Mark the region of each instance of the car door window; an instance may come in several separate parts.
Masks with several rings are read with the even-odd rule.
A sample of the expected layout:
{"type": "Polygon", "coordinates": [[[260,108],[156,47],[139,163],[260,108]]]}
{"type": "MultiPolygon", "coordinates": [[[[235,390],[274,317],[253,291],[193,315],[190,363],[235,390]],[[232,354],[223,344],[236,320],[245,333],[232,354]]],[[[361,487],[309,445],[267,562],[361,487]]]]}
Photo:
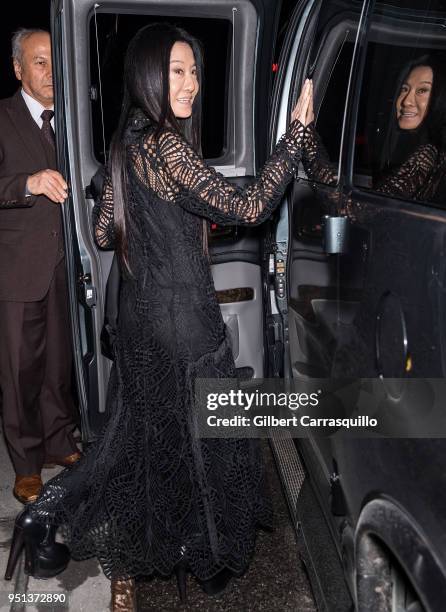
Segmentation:
{"type": "MultiPolygon", "coordinates": [[[[313,77],[315,121],[318,144],[317,156],[322,168],[322,173],[312,163],[310,168],[305,159],[298,175],[304,180],[295,181],[289,194],[288,211],[287,243],[282,239],[286,232],[278,233],[278,251],[287,257],[287,286],[276,277],[276,294],[282,299],[286,289],[291,371],[294,379],[329,377],[336,348],[338,330],[351,317],[352,303],[357,297],[348,290],[342,293],[338,291],[339,281],[340,257],[327,252],[323,229],[327,214],[333,215],[342,204],[342,192],[338,185],[343,125],[352,61],[362,9],[362,2],[343,2],[335,0],[313,4],[304,29],[301,22],[296,24],[295,45],[290,54],[290,62],[294,60],[294,92],[287,101],[289,111],[297,99],[304,76],[313,77]]],[[[287,92],[284,85],[283,101],[287,92]]],[[[302,155],[309,156],[306,148],[302,155]]]]}
{"type": "Polygon", "coordinates": [[[117,126],[121,107],[123,88],[123,81],[115,76],[123,74],[123,63],[128,42],[141,27],[155,21],[171,22],[184,28],[201,41],[206,59],[204,67],[203,110],[202,148],[205,159],[217,160],[223,157],[227,144],[228,122],[226,101],[229,88],[229,71],[232,25],[230,21],[223,19],[176,18],[145,15],[98,13],[90,22],[90,74],[91,78],[90,95],[92,107],[92,139],[95,158],[100,162],[104,162],[105,153],[108,149],[113,132],[117,126]],[[219,41],[218,49],[214,43],[215,39],[219,41]]]}
{"type": "Polygon", "coordinates": [[[344,113],[352,60],[362,4],[361,2],[353,2],[346,6],[345,2],[335,1],[333,2],[323,2],[320,9],[316,14],[312,26],[314,33],[309,59],[306,69],[307,75],[313,79],[314,91],[315,128],[319,137],[318,154],[322,157],[323,163],[328,165],[332,171],[317,173],[310,175],[301,169],[300,177],[332,185],[336,183],[340,156],[344,113]]]}
{"type": "Polygon", "coordinates": [[[446,10],[430,9],[433,3],[422,3],[417,0],[406,0],[402,2],[376,3],[368,32],[356,131],[353,181],[356,186],[406,200],[421,201],[438,206],[445,207],[446,131],[446,35],[444,28],[446,10]]]}

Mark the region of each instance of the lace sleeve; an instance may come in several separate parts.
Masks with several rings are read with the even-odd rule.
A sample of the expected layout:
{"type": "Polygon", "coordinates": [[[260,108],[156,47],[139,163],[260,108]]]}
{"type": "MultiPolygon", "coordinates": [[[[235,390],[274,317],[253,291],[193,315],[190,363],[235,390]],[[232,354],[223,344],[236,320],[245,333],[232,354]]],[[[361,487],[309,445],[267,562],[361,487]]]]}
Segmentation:
{"type": "Polygon", "coordinates": [[[402,197],[416,198],[418,194],[424,187],[437,162],[438,154],[436,147],[429,144],[420,147],[395,171],[373,186],[376,191],[402,197]]]}
{"type": "Polygon", "coordinates": [[[115,237],[114,226],[113,188],[110,175],[106,172],[102,191],[102,195],[99,201],[95,202],[92,215],[96,243],[102,248],[114,248],[115,237]]]}
{"type": "Polygon", "coordinates": [[[310,180],[323,183],[329,185],[336,185],[338,179],[336,166],[330,161],[328,155],[319,135],[316,131],[313,122],[307,128],[305,136],[302,158],[302,162],[307,176],[310,180]]]}
{"type": "Polygon", "coordinates": [[[157,143],[153,143],[153,136],[146,137],[140,152],[140,159],[134,159],[134,166],[140,179],[150,188],[163,198],[173,201],[193,213],[207,218],[222,225],[239,224],[259,224],[265,220],[279,203],[299,161],[305,128],[300,122],[294,121],[279,142],[257,180],[247,188],[243,189],[232,184],[212,168],[208,167],[179,134],[166,130],[160,135],[157,143]]]}

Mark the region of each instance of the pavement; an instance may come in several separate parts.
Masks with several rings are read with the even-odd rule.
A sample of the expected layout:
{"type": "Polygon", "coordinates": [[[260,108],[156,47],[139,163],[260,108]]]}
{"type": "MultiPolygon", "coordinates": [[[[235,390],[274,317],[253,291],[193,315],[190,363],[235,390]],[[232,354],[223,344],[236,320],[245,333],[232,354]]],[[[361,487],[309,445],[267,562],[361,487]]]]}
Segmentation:
{"type": "MultiPolygon", "coordinates": [[[[242,577],[232,580],[221,596],[210,597],[203,593],[194,579],[189,575],[187,603],[183,605],[179,601],[175,578],[168,580],[157,578],[139,581],[137,591],[137,612],[190,612],[198,610],[202,612],[254,612],[279,610],[283,612],[315,612],[316,609],[306,575],[298,557],[294,530],[291,523],[274,462],[269,447],[265,442],[265,458],[269,475],[275,513],[275,529],[273,533],[259,532],[255,556],[247,572],[242,577]]],[[[11,581],[0,580],[0,612],[110,612],[110,582],[104,576],[96,559],[81,562],[71,561],[67,569],[57,577],[47,580],[36,580],[25,575],[23,567],[23,554],[11,581]]],[[[0,577],[3,578],[8,556],[15,516],[23,507],[13,496],[14,473],[1,436],[0,443],[0,463],[3,467],[0,485],[0,577]]],[[[43,470],[42,477],[44,481],[54,476],[59,468],[43,470]]]]}

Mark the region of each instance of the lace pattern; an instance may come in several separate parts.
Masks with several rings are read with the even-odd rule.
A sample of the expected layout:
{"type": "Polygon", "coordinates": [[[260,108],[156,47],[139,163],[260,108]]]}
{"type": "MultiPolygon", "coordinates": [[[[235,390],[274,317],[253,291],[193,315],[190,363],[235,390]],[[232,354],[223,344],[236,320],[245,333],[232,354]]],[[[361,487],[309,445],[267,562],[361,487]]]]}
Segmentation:
{"type": "MultiPolygon", "coordinates": [[[[61,525],[74,559],[97,556],[107,577],[121,580],[157,572],[168,576],[184,557],[195,575],[206,580],[225,567],[237,574],[244,572],[254,551],[256,525],[271,526],[272,513],[258,440],[242,439],[199,439],[195,434],[194,384],[197,378],[235,378],[235,365],[215,292],[209,262],[202,249],[202,217],[224,224],[254,224],[262,222],[278,205],[300,159],[305,128],[294,121],[255,183],[242,191],[203,163],[181,136],[165,129],[157,139],[148,123],[132,124],[127,133],[128,155],[129,263],[134,277],[122,279],[116,353],[107,396],[109,422],[95,444],[90,447],[81,461],[46,483],[38,501],[30,508],[36,518],[61,525]]],[[[93,211],[97,244],[106,249],[114,245],[113,190],[109,176],[105,182],[102,201],[93,211]]]]}
{"type": "MultiPolygon", "coordinates": [[[[207,166],[179,134],[166,130],[157,139],[151,129],[144,134],[144,130],[133,130],[139,137],[134,144],[129,145],[129,173],[134,173],[144,187],[161,199],[178,205],[192,213],[206,218],[222,225],[240,224],[253,225],[262,223],[278,205],[300,159],[302,143],[306,129],[299,121],[295,121],[279,142],[257,181],[245,190],[235,186],[212,168],[207,166]]],[[[110,248],[114,245],[113,194],[111,180],[107,175],[102,202],[94,208],[94,223],[96,230],[96,242],[103,248],[110,248]]]]}
{"type": "MultiPolygon", "coordinates": [[[[421,146],[400,166],[389,171],[387,175],[374,182],[373,189],[382,193],[416,201],[441,202],[442,198],[441,190],[445,181],[446,169],[446,155],[438,151],[437,147],[432,144],[426,144],[421,146]]],[[[306,128],[303,147],[302,161],[306,174],[310,180],[323,183],[334,187],[337,183],[337,167],[330,160],[321,139],[312,123],[306,128]]]]}
{"type": "Polygon", "coordinates": [[[394,170],[376,184],[375,189],[380,192],[411,199],[430,201],[435,197],[439,181],[444,177],[446,166],[444,158],[441,160],[437,148],[431,144],[427,144],[419,147],[398,169],[394,170]]]}

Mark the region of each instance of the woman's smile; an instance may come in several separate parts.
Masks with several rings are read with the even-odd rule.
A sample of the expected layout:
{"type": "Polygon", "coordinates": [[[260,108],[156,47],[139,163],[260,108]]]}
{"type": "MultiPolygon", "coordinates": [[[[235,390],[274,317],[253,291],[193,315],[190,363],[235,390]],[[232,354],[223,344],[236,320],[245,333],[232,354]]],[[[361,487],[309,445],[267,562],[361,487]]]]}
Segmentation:
{"type": "Polygon", "coordinates": [[[433,74],[432,69],[428,66],[418,66],[411,71],[403,84],[399,95],[396,102],[397,118],[400,129],[416,129],[422,122],[425,118],[430,98],[433,81],[433,74]]]}
{"type": "Polygon", "coordinates": [[[194,99],[199,89],[196,61],[191,46],[184,42],[177,41],[172,48],[170,58],[169,85],[169,92],[170,104],[175,117],[180,118],[187,118],[191,116],[194,99]]]}

